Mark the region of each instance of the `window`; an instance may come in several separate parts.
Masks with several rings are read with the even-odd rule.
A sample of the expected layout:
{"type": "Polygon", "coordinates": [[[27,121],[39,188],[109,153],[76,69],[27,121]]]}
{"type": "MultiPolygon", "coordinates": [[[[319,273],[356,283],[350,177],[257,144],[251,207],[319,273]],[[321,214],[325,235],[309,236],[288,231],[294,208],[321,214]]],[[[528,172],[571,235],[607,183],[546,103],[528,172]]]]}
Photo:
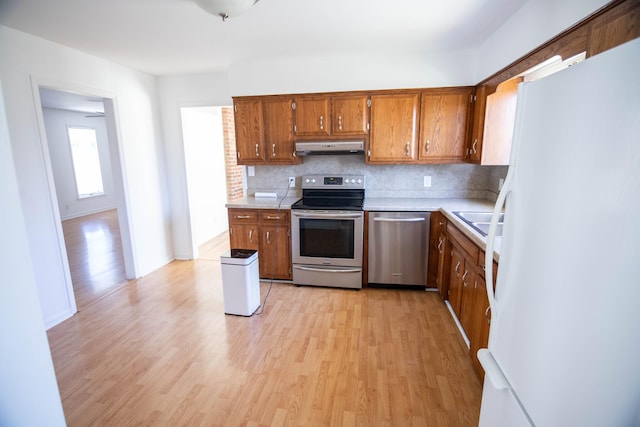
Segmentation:
{"type": "Polygon", "coordinates": [[[78,197],[83,198],[91,197],[104,194],[103,182],[101,172],[97,141],[95,129],[90,128],[68,127],[68,132],[72,157],[73,166],[78,197]]]}

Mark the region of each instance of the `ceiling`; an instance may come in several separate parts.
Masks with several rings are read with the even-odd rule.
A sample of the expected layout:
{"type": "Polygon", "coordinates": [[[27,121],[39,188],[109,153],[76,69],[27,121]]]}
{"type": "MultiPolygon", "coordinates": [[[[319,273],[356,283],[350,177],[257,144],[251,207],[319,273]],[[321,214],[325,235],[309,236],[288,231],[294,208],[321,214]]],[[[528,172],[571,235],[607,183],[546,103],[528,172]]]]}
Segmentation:
{"type": "Polygon", "coordinates": [[[383,54],[387,52],[419,53],[467,50],[476,48],[522,5],[526,0],[311,0],[261,0],[247,12],[224,22],[218,17],[206,13],[190,0],[0,0],[0,24],[28,33],[155,75],[183,74],[227,70],[232,64],[268,58],[360,53],[383,54]]]}

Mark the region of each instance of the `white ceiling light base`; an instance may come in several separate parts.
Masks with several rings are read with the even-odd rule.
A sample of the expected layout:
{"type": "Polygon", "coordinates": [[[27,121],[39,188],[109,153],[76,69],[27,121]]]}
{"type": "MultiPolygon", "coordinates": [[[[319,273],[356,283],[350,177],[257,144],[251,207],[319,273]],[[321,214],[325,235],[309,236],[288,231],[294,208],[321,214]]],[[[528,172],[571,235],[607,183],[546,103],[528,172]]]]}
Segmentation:
{"type": "Polygon", "coordinates": [[[194,0],[196,4],[209,13],[216,15],[221,17],[223,21],[230,17],[234,17],[238,16],[246,11],[256,4],[260,0],[194,0]]]}

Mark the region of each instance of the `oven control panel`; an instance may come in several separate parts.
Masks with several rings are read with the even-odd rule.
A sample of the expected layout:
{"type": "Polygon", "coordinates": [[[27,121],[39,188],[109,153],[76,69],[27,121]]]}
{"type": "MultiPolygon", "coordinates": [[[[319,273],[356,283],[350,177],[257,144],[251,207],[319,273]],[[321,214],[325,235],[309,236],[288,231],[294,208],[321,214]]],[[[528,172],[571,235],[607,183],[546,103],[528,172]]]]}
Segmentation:
{"type": "Polygon", "coordinates": [[[365,189],[365,179],[364,175],[306,175],[302,177],[302,189],[317,188],[334,188],[365,189]]]}

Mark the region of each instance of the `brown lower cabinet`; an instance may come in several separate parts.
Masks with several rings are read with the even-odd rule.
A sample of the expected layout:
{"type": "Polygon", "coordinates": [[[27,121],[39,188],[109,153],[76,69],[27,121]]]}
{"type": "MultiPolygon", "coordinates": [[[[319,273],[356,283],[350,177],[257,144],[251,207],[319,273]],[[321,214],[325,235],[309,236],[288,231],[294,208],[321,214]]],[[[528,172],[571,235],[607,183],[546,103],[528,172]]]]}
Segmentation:
{"type": "MultiPolygon", "coordinates": [[[[477,358],[477,351],[481,348],[486,348],[488,342],[490,315],[489,305],[486,290],[484,267],[485,252],[462,233],[456,225],[446,219],[441,212],[433,212],[431,218],[429,266],[429,281],[437,285],[439,293],[443,300],[448,300],[464,331],[470,341],[470,355],[475,372],[482,381],[484,377],[484,372],[477,358]]],[[[494,285],[498,264],[494,261],[494,285]]]]}
{"type": "Polygon", "coordinates": [[[253,249],[259,251],[259,276],[264,279],[292,280],[291,259],[290,212],[284,210],[248,209],[228,208],[230,245],[231,248],[253,249]]]}

